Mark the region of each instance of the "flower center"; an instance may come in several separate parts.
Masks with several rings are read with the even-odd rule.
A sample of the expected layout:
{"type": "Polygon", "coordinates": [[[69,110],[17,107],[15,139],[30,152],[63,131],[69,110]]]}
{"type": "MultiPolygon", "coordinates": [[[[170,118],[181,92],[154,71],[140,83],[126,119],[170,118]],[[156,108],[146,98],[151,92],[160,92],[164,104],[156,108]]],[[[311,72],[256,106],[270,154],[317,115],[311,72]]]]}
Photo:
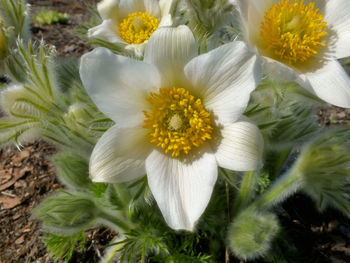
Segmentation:
{"type": "Polygon", "coordinates": [[[327,34],[325,30],[327,23],[323,19],[323,15],[318,13],[319,9],[315,9],[315,3],[310,1],[309,5],[304,5],[303,0],[281,0],[276,4],[272,4],[271,8],[265,11],[264,22],[261,23],[260,32],[262,46],[272,52],[275,57],[290,64],[295,64],[304,62],[316,54],[321,46],[325,46],[325,43],[321,42],[322,38],[327,34]]]}
{"type": "Polygon", "coordinates": [[[193,96],[186,90],[182,88],[161,88],[158,93],[151,93],[147,100],[151,105],[151,112],[143,111],[146,118],[143,127],[150,130],[147,136],[151,142],[162,148],[167,153],[171,153],[172,157],[177,157],[181,154],[188,154],[191,149],[201,145],[207,140],[212,139],[211,135],[213,130],[212,123],[210,119],[210,113],[206,111],[200,99],[193,96]]]}
{"type": "Polygon", "coordinates": [[[159,24],[157,19],[146,12],[136,12],[128,15],[128,17],[123,20],[118,27],[121,38],[126,42],[130,44],[140,44],[148,40],[152,33],[157,29],[159,24]]]}

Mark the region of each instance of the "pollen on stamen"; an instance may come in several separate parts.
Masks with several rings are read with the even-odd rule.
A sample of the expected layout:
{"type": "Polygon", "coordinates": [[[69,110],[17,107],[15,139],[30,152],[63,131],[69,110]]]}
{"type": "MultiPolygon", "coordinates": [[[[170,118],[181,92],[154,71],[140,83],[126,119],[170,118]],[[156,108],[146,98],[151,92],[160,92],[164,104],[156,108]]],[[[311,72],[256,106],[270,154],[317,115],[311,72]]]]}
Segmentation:
{"type": "Polygon", "coordinates": [[[307,5],[305,5],[303,0],[281,0],[276,4],[272,4],[271,8],[270,8],[265,11],[264,20],[261,24],[260,31],[261,42],[260,47],[269,52],[277,59],[290,64],[295,65],[306,61],[318,53],[321,47],[326,45],[323,41],[326,34],[326,28],[327,24],[324,20],[323,16],[315,6],[315,2],[311,2],[307,5]]]}
{"type": "Polygon", "coordinates": [[[201,100],[193,96],[186,90],[182,88],[175,88],[161,88],[158,93],[150,93],[148,100],[151,106],[151,112],[144,111],[145,118],[143,127],[149,130],[147,137],[151,143],[155,144],[165,152],[173,157],[178,157],[181,155],[187,155],[194,148],[198,147],[208,140],[210,140],[213,129],[210,115],[203,106],[201,100]]]}
{"type": "Polygon", "coordinates": [[[141,44],[148,40],[154,31],[158,28],[159,24],[158,19],[152,16],[146,12],[136,12],[128,15],[128,17],[122,20],[118,27],[119,32],[120,36],[126,43],[131,44],[141,44]]]}

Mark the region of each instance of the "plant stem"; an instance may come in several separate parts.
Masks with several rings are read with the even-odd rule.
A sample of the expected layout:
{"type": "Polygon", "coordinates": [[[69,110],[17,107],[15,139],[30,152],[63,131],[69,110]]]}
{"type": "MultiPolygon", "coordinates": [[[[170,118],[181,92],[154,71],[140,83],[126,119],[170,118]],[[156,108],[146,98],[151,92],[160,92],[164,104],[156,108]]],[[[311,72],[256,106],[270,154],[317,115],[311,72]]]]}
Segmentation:
{"type": "Polygon", "coordinates": [[[112,215],[103,211],[100,211],[99,216],[99,217],[105,221],[114,228],[118,233],[121,230],[125,232],[129,231],[134,228],[134,226],[132,222],[127,218],[126,217],[120,218],[114,215],[112,215]]]}
{"type": "Polygon", "coordinates": [[[266,209],[284,200],[296,192],[300,187],[302,182],[300,178],[297,173],[290,172],[285,174],[272,185],[257,201],[256,204],[260,209],[266,209]]]}
{"type": "MultiPolygon", "coordinates": [[[[227,211],[227,226],[229,226],[231,220],[230,219],[230,199],[229,186],[227,182],[225,182],[225,191],[226,195],[227,211]]],[[[229,263],[230,261],[229,254],[229,246],[227,243],[225,251],[225,263],[229,263]]]]}
{"type": "MultiPolygon", "coordinates": [[[[103,263],[108,263],[112,262],[113,259],[115,259],[117,253],[124,247],[124,243],[120,243],[115,245],[110,249],[109,248],[106,252],[106,255],[102,261],[100,262],[103,263]]],[[[118,236],[117,240],[114,240],[113,243],[116,241],[119,242],[123,241],[126,238],[123,236],[119,237],[118,236]]],[[[119,234],[117,235],[119,236],[119,234]]]]}
{"type": "Polygon", "coordinates": [[[281,171],[287,160],[292,150],[292,147],[289,147],[281,151],[280,152],[277,158],[278,158],[274,165],[275,171],[274,177],[272,178],[275,178],[278,174],[284,172],[282,171],[281,171]]]}
{"type": "Polygon", "coordinates": [[[250,171],[249,171],[245,173],[243,180],[241,184],[239,192],[235,200],[233,208],[233,216],[237,215],[240,211],[249,205],[249,203],[253,198],[255,193],[257,181],[257,178],[258,174],[254,172],[250,171]]]}

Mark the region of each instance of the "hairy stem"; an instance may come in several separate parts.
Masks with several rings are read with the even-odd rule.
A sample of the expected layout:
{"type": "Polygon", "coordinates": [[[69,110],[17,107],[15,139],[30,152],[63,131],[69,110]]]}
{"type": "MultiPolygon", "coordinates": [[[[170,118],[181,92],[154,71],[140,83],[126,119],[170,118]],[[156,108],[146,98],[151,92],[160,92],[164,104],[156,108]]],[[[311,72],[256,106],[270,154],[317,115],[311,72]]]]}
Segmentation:
{"type": "Polygon", "coordinates": [[[250,171],[245,173],[243,180],[241,184],[240,189],[234,203],[233,210],[233,216],[237,215],[241,210],[248,206],[252,199],[254,198],[255,192],[257,185],[258,179],[257,181],[258,174],[254,172],[250,171]]]}
{"type": "Polygon", "coordinates": [[[301,186],[302,182],[300,178],[297,173],[290,172],[285,174],[274,183],[256,202],[257,207],[264,209],[269,208],[283,201],[290,196],[296,192],[301,186]]]}
{"type": "Polygon", "coordinates": [[[121,218],[117,216],[113,215],[110,214],[100,210],[99,217],[105,221],[118,232],[121,230],[125,232],[129,231],[134,228],[134,225],[128,218],[124,217],[121,218]]]}
{"type": "Polygon", "coordinates": [[[125,238],[124,236],[120,236],[119,238],[119,233],[117,239],[112,242],[115,243],[115,241],[119,242],[109,249],[106,251],[106,255],[104,257],[100,262],[103,263],[109,263],[113,262],[114,259],[118,256],[117,254],[123,249],[124,245],[124,243],[118,243],[124,240],[125,238]]]}

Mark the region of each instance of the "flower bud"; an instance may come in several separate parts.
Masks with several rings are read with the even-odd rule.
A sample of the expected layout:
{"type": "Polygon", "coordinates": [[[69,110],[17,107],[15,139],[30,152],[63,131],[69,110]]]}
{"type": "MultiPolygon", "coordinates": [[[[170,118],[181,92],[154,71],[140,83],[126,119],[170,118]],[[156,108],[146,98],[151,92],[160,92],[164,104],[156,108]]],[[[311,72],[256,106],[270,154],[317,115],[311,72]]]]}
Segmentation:
{"type": "Polygon", "coordinates": [[[73,130],[75,130],[85,134],[87,129],[86,127],[87,123],[88,122],[90,117],[89,114],[83,104],[79,103],[74,103],[69,107],[68,111],[64,116],[64,118],[68,126],[73,130]]]}
{"type": "Polygon", "coordinates": [[[304,185],[303,191],[315,200],[319,210],[323,210],[327,205],[331,205],[342,211],[350,217],[350,133],[348,129],[342,130],[334,130],[317,137],[304,149],[293,168],[293,173],[297,173],[301,176],[304,185]]]}
{"type": "Polygon", "coordinates": [[[37,218],[42,220],[44,227],[51,231],[67,231],[72,232],[78,231],[87,227],[94,222],[98,214],[98,210],[94,202],[88,198],[84,196],[80,196],[66,193],[62,193],[62,194],[48,198],[43,202],[40,205],[35,211],[35,214],[37,218]]]}
{"type": "Polygon", "coordinates": [[[37,98],[33,94],[29,92],[21,85],[11,85],[1,93],[1,106],[4,111],[8,114],[17,117],[40,117],[45,113],[46,109],[45,105],[37,98]]]}
{"type": "Polygon", "coordinates": [[[279,225],[276,217],[274,214],[265,212],[259,212],[251,208],[244,211],[236,217],[230,227],[229,232],[229,244],[232,252],[239,258],[244,260],[248,260],[257,258],[264,255],[270,248],[271,242],[274,237],[277,233],[279,229],[279,225]]]}

